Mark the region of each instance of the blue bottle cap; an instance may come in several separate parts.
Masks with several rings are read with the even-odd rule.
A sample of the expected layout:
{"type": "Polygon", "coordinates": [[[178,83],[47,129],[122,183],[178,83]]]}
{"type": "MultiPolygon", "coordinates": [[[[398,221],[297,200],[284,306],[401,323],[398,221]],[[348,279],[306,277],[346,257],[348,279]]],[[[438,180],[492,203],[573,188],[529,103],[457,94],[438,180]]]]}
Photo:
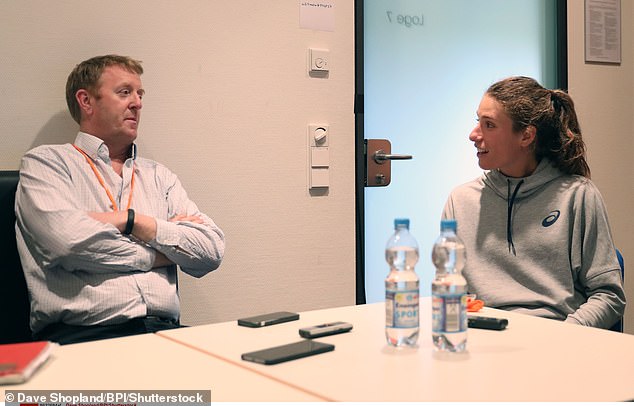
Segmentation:
{"type": "Polygon", "coordinates": [[[454,233],[457,229],[457,221],[454,219],[443,219],[445,220],[441,220],[441,228],[440,226],[441,231],[450,229],[454,231],[454,233]]]}
{"type": "Polygon", "coordinates": [[[396,218],[394,221],[394,227],[397,228],[400,226],[404,226],[409,229],[410,222],[409,218],[396,218]]]}

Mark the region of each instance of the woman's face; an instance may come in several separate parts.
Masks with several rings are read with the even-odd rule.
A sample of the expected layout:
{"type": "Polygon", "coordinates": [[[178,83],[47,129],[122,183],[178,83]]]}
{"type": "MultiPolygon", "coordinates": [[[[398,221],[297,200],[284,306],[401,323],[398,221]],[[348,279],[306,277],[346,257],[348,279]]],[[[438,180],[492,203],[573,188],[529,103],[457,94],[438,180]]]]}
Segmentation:
{"type": "Polygon", "coordinates": [[[487,170],[498,169],[505,175],[511,177],[522,177],[530,175],[535,169],[537,164],[534,154],[529,146],[534,140],[534,126],[518,132],[513,132],[513,123],[499,102],[485,93],[477,110],[478,123],[469,135],[469,139],[475,143],[480,168],[487,170]]]}

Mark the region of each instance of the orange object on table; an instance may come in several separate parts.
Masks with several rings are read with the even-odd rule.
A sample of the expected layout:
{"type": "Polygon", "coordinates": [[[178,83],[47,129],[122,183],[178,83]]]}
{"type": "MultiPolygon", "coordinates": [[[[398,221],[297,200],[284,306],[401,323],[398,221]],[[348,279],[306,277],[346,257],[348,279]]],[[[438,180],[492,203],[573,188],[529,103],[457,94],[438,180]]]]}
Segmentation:
{"type": "Polygon", "coordinates": [[[468,296],[467,299],[467,311],[470,312],[476,312],[483,308],[485,303],[481,300],[473,298],[468,296]]]}

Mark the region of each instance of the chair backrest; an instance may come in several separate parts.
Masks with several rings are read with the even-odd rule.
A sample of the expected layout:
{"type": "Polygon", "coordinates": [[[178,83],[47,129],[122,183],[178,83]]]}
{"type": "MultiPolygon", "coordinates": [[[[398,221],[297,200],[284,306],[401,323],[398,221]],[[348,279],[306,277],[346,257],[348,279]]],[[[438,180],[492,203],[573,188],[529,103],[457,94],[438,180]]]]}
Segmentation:
{"type": "Polygon", "coordinates": [[[9,343],[31,341],[31,332],[29,327],[30,303],[28,292],[16,244],[15,225],[15,195],[19,179],[19,171],[0,171],[0,247],[1,251],[0,276],[0,343],[9,343]]]}
{"type": "Polygon", "coordinates": [[[622,279],[624,282],[624,260],[622,255],[620,251],[617,248],[616,252],[619,264],[621,269],[622,279]]]}
{"type": "MultiPolygon", "coordinates": [[[[621,270],[622,281],[624,281],[624,260],[622,254],[617,248],[616,252],[619,263],[621,270]]],[[[623,319],[620,319],[617,323],[610,328],[611,331],[623,332],[623,319]]]]}

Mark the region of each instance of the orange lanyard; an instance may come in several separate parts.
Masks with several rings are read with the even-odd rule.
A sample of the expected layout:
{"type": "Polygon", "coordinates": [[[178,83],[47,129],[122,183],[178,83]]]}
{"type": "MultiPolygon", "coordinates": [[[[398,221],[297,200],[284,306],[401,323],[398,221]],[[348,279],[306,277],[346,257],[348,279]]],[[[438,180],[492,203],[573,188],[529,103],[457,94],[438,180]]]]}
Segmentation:
{"type": "MultiPolygon", "coordinates": [[[[114,211],[118,211],[118,207],[112,194],[106,185],[102,177],[98,171],[95,165],[90,158],[82,149],[77,146],[73,144],[73,147],[76,149],[84,156],[91,167],[99,182],[106,192],[106,193],[112,204],[114,211]]],[[[131,204],[134,186],[134,168],[133,166],[131,181],[130,192],[127,205],[126,210],[130,208],[131,204]]]]}

